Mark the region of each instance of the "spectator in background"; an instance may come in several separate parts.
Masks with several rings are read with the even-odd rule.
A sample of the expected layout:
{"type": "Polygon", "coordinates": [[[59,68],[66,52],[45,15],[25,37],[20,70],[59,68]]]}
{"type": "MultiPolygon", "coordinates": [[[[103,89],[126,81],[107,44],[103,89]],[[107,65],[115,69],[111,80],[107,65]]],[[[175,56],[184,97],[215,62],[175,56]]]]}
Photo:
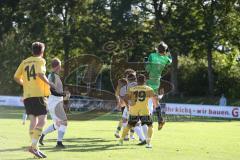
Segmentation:
{"type": "Polygon", "coordinates": [[[220,99],[219,102],[219,106],[226,106],[227,104],[227,100],[225,96],[223,95],[225,94],[222,94],[220,99]]]}

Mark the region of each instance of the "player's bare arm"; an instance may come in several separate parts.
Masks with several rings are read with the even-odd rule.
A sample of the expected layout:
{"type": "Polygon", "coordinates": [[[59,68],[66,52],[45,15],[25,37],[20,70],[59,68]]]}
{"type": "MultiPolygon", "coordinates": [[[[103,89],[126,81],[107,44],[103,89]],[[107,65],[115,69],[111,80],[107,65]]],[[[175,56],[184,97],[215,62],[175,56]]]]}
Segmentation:
{"type": "Polygon", "coordinates": [[[152,98],[151,96],[153,103],[154,110],[156,107],[157,109],[158,104],[158,100],[157,96],[153,96],[152,98]]]}
{"type": "Polygon", "coordinates": [[[46,76],[44,76],[46,75],[42,73],[38,73],[37,76],[43,81],[50,86],[54,88],[55,86],[53,83],[49,82],[46,76]]]}
{"type": "Polygon", "coordinates": [[[127,106],[129,101],[130,100],[128,96],[129,95],[126,95],[122,97],[119,97],[123,99],[123,100],[126,104],[127,106]]]}
{"type": "Polygon", "coordinates": [[[15,76],[14,75],[14,80],[20,85],[22,86],[23,84],[23,80],[22,79],[15,76]]]}

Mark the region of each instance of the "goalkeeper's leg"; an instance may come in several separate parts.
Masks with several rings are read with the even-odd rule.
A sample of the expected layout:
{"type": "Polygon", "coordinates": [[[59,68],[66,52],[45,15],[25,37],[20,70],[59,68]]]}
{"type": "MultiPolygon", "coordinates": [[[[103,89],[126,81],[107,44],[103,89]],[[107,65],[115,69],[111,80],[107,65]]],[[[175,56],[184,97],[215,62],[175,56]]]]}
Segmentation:
{"type": "Polygon", "coordinates": [[[157,106],[156,111],[158,122],[158,130],[161,130],[163,126],[165,123],[165,121],[163,117],[162,110],[162,104],[159,103],[158,108],[157,106]]]}

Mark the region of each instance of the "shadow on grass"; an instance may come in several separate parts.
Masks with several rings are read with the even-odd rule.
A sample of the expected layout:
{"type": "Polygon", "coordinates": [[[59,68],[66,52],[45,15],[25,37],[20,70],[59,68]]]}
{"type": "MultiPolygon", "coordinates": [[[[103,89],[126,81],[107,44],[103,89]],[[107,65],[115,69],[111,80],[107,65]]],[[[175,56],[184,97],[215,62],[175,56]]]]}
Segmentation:
{"type": "MultiPolygon", "coordinates": [[[[130,149],[128,148],[123,146],[119,146],[115,140],[107,140],[100,138],[67,138],[69,139],[64,139],[64,142],[66,146],[67,147],[63,149],[59,149],[54,147],[43,146],[42,145],[41,150],[51,152],[57,152],[60,150],[66,152],[100,152],[108,150],[115,150],[130,149]],[[110,142],[112,143],[109,144],[109,141],[110,142]],[[104,143],[108,143],[108,144],[104,144],[104,143]],[[72,144],[73,143],[75,144],[72,144]]],[[[49,140],[45,140],[45,145],[47,145],[47,142],[56,142],[56,140],[54,139],[47,139],[49,140]]]]}
{"type": "MultiPolygon", "coordinates": [[[[111,142],[115,142],[115,140],[108,140],[101,138],[68,138],[63,140],[65,141],[63,142],[74,143],[72,142],[79,143],[102,143],[111,142]]],[[[56,142],[56,139],[47,139],[45,140],[43,141],[45,142],[56,142]]]]}
{"type": "MultiPolygon", "coordinates": [[[[66,147],[65,149],[60,149],[50,146],[52,147],[47,146],[47,143],[50,142],[56,142],[56,140],[54,139],[49,139],[45,140],[45,146],[40,147],[40,148],[42,151],[53,152],[60,152],[58,151],[65,152],[100,152],[114,150],[134,149],[135,148],[131,148],[117,145],[117,142],[114,140],[108,140],[101,138],[69,138],[64,140],[66,147]]],[[[10,152],[27,152],[28,148],[28,147],[23,146],[25,147],[0,149],[0,153],[4,153],[5,152],[9,153],[10,152]]],[[[18,159],[16,156],[16,160],[32,160],[36,158],[28,158],[18,159]]],[[[8,158],[4,159],[7,160],[7,159],[8,158]]]]}
{"type": "MultiPolygon", "coordinates": [[[[29,146],[24,146],[22,147],[16,148],[12,148],[0,149],[0,153],[4,153],[5,152],[9,153],[14,152],[26,152],[26,156],[28,153],[29,157],[30,157],[30,156],[34,158],[23,158],[19,159],[18,157],[15,157],[16,160],[35,160],[37,159],[33,157],[35,156],[28,152],[28,150],[29,146]]],[[[5,156],[3,160],[8,160],[8,157],[7,159],[5,156]]],[[[11,160],[14,158],[10,158],[9,160],[11,160]]],[[[0,159],[3,158],[3,157],[0,157],[0,159]]]]}
{"type": "MultiPolygon", "coordinates": [[[[39,159],[34,157],[32,158],[22,158],[20,159],[16,158],[16,160],[34,160],[39,159]]],[[[13,160],[11,159],[3,159],[6,160],[13,160]]]]}
{"type": "Polygon", "coordinates": [[[12,148],[0,149],[0,153],[7,152],[11,152],[22,151],[26,151],[27,153],[29,146],[26,147],[25,145],[24,147],[14,148],[12,148]]]}
{"type": "MultiPolygon", "coordinates": [[[[72,112],[67,114],[68,119],[72,121],[81,121],[98,120],[119,120],[120,116],[119,114],[111,114],[111,112],[99,111],[97,111],[93,110],[88,112],[84,112],[72,111],[72,112]]],[[[0,119],[17,119],[22,120],[22,116],[25,111],[24,108],[10,107],[8,107],[0,106],[0,119]]],[[[50,119],[50,117],[47,118],[50,119]]]]}

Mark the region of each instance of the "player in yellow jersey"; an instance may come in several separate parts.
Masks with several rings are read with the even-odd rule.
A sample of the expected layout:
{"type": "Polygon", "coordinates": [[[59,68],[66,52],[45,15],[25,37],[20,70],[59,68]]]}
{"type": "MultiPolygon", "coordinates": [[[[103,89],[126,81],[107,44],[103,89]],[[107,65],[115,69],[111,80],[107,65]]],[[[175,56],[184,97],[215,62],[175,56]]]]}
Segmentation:
{"type": "Polygon", "coordinates": [[[148,103],[149,99],[153,100],[154,107],[156,107],[157,103],[153,89],[145,84],[146,80],[146,78],[144,75],[140,74],[137,79],[137,85],[128,89],[127,94],[124,99],[125,99],[126,104],[127,102],[129,106],[129,117],[128,124],[126,128],[124,128],[122,135],[120,139],[120,144],[124,143],[123,142],[124,137],[125,137],[129,130],[137,124],[139,120],[141,121],[142,125],[147,125],[148,127],[148,135],[146,138],[147,148],[151,148],[151,146],[150,141],[152,136],[153,130],[153,121],[151,115],[151,111],[149,110],[148,103]]]}
{"type": "Polygon", "coordinates": [[[41,152],[38,147],[38,141],[41,134],[44,126],[46,122],[47,114],[47,98],[50,94],[50,83],[45,75],[46,69],[46,63],[43,57],[45,46],[43,43],[37,42],[32,43],[32,56],[22,61],[14,75],[14,80],[23,87],[23,92],[24,104],[26,112],[29,117],[30,121],[30,129],[31,145],[29,151],[37,157],[40,158],[46,158],[46,155],[41,152]]]}

